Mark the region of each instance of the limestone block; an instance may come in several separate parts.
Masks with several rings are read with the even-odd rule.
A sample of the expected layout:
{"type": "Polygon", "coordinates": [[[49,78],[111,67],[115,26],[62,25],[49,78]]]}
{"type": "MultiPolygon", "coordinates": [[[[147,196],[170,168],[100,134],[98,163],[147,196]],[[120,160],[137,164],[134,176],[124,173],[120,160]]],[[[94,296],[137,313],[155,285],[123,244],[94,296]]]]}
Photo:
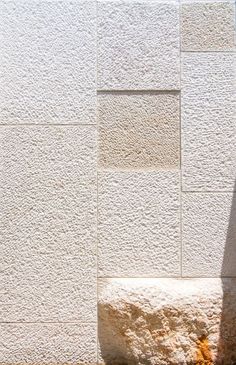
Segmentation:
{"type": "Polygon", "coordinates": [[[104,89],[179,89],[180,84],[179,61],[179,10],[178,1],[147,1],[143,0],[133,1],[122,1],[116,0],[112,1],[100,0],[98,2],[98,89],[104,89]]]}
{"type": "Polygon", "coordinates": [[[51,364],[55,365],[60,364],[71,364],[75,365],[80,364],[96,364],[96,324],[51,323],[28,323],[24,324],[0,323],[0,329],[1,336],[0,339],[0,362],[2,365],[9,364],[25,364],[46,365],[51,364]]]}
{"type": "Polygon", "coordinates": [[[233,190],[236,177],[236,80],[236,54],[224,53],[185,53],[182,62],[183,82],[182,99],[181,103],[182,144],[183,148],[182,155],[183,189],[186,191],[218,191],[233,190]]]}
{"type": "Polygon", "coordinates": [[[12,1],[2,0],[0,6],[1,61],[0,92],[0,123],[63,123],[96,123],[96,100],[96,1],[87,0],[69,1],[44,1],[39,0],[31,1],[12,1]]]}
{"type": "Polygon", "coordinates": [[[1,233],[0,256],[0,322],[71,321],[83,320],[83,322],[96,320],[96,157],[96,135],[95,126],[75,126],[71,127],[61,126],[23,126],[19,127],[2,127],[0,133],[0,151],[1,161],[0,184],[1,188],[0,203],[0,229],[1,233]]]}
{"type": "Polygon", "coordinates": [[[99,298],[99,329],[98,333],[100,346],[100,361],[110,364],[145,365],[194,365],[235,364],[236,358],[236,309],[235,305],[236,299],[236,279],[192,279],[188,280],[164,279],[102,279],[99,298]]]}
{"type": "Polygon", "coordinates": [[[185,51],[228,51],[235,49],[235,2],[231,0],[213,1],[198,1],[200,0],[193,1],[183,0],[181,7],[181,48],[185,51]]]}
{"type": "Polygon", "coordinates": [[[98,255],[99,275],[103,277],[129,276],[133,277],[142,276],[178,276],[180,272],[180,248],[179,207],[179,172],[100,172],[98,184],[98,236],[99,242],[98,255]]]}
{"type": "Polygon", "coordinates": [[[126,169],[136,169],[140,168],[149,169],[170,169],[179,167],[179,151],[180,147],[179,124],[179,95],[175,93],[161,93],[141,94],[136,92],[131,94],[127,93],[100,94],[98,100],[99,141],[99,164],[101,168],[126,169]]]}
{"type": "Polygon", "coordinates": [[[183,274],[190,277],[195,276],[236,276],[236,195],[229,193],[185,193],[182,198],[183,214],[182,234],[183,236],[183,274]]]}

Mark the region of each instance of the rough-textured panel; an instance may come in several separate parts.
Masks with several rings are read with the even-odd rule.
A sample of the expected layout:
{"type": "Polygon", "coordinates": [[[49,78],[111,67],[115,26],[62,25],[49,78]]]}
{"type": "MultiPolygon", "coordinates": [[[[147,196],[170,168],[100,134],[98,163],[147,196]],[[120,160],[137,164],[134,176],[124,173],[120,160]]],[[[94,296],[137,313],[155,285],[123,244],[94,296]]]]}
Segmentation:
{"type": "Polygon", "coordinates": [[[181,46],[183,50],[192,51],[231,50],[235,48],[235,3],[231,0],[222,0],[222,2],[213,1],[211,2],[207,1],[205,2],[195,1],[187,2],[183,1],[181,8],[181,19],[182,23],[181,32],[181,46]]]}
{"type": "Polygon", "coordinates": [[[98,107],[99,131],[99,166],[106,168],[128,169],[143,168],[159,168],[163,169],[174,168],[178,168],[179,164],[179,96],[171,93],[147,94],[122,94],[117,93],[113,94],[104,94],[99,96],[98,107]]]}
{"type": "Polygon", "coordinates": [[[8,1],[2,0],[0,6],[1,59],[0,94],[0,123],[95,123],[96,86],[95,82],[96,68],[96,14],[95,1],[80,0],[76,1],[8,1]]]}
{"type": "Polygon", "coordinates": [[[183,274],[186,276],[236,276],[236,195],[229,193],[207,193],[203,194],[185,193],[183,199],[183,274]]]}
{"type": "Polygon", "coordinates": [[[180,274],[179,214],[179,173],[175,172],[104,172],[99,174],[99,193],[98,197],[99,203],[98,229],[99,241],[99,272],[101,276],[144,276],[161,275],[175,276],[180,274]]]}
{"type": "Polygon", "coordinates": [[[236,87],[236,55],[227,53],[206,53],[198,54],[194,53],[190,54],[183,54],[182,70],[183,74],[182,109],[181,108],[182,122],[182,131],[183,157],[182,161],[183,175],[183,186],[184,190],[198,191],[211,190],[232,190],[234,185],[236,174],[236,99],[235,95],[236,87]]]}
{"type": "Polygon", "coordinates": [[[1,188],[0,205],[1,203],[0,218],[1,244],[0,261],[1,272],[0,277],[0,322],[11,321],[70,321],[75,320],[92,321],[96,320],[96,262],[95,257],[96,235],[96,154],[95,127],[91,126],[69,127],[22,126],[20,127],[2,127],[0,132],[1,162],[0,184],[1,188]]]}
{"type": "Polygon", "coordinates": [[[236,279],[197,279],[185,280],[163,279],[113,279],[100,282],[102,283],[99,298],[99,338],[101,357],[106,364],[126,364],[131,365],[135,364],[152,365],[156,364],[169,365],[188,365],[236,364],[236,330],[235,326],[236,320],[236,279]]]}
{"type": "Polygon", "coordinates": [[[27,324],[0,324],[0,364],[33,364],[37,365],[60,364],[87,364],[91,365],[96,363],[96,325],[94,324],[56,324],[29,323],[27,324]]]}
{"type": "Polygon", "coordinates": [[[179,55],[178,2],[168,1],[164,2],[152,1],[118,1],[98,1],[98,87],[101,89],[179,89],[179,55]]]}

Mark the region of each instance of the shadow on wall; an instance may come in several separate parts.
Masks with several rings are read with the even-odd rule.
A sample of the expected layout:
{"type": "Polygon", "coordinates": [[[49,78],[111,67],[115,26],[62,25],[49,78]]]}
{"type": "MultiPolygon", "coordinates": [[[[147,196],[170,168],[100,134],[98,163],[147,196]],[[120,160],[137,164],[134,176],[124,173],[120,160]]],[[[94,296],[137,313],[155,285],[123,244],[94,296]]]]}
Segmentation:
{"type": "Polygon", "coordinates": [[[231,294],[233,290],[235,291],[236,278],[233,281],[231,277],[236,277],[236,181],[235,183],[228,226],[221,272],[222,280],[223,299],[222,308],[222,313],[220,327],[220,337],[218,347],[218,353],[217,364],[228,365],[236,365],[236,307],[235,296],[231,294]]]}

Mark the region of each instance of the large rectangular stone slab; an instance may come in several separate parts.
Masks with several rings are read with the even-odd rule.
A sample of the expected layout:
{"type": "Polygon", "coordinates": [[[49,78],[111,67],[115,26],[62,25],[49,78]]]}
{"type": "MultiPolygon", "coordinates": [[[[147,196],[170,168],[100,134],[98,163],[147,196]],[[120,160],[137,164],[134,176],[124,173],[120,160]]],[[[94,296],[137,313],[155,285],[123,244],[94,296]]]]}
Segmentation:
{"type": "Polygon", "coordinates": [[[118,0],[110,1],[98,0],[98,89],[179,89],[180,85],[179,58],[179,10],[178,1],[147,1],[143,0],[137,1],[120,1],[118,0]]]}
{"type": "Polygon", "coordinates": [[[222,191],[234,189],[234,184],[236,176],[236,76],[235,70],[236,68],[236,54],[224,53],[183,53],[182,68],[183,75],[181,109],[182,135],[182,155],[183,189],[186,191],[210,191],[217,190],[222,191]]]}
{"type": "Polygon", "coordinates": [[[157,93],[145,94],[134,92],[136,93],[116,93],[100,94],[98,98],[99,143],[99,165],[101,168],[124,169],[175,169],[179,167],[180,134],[179,111],[179,95],[175,93],[157,93]]]}
{"type": "Polygon", "coordinates": [[[0,123],[6,124],[15,123],[63,123],[96,123],[96,1],[89,0],[67,1],[11,1],[3,0],[0,5],[1,62],[0,68],[1,72],[0,81],[0,123]]]}
{"type": "Polygon", "coordinates": [[[231,193],[187,193],[183,195],[183,225],[182,229],[183,237],[183,276],[198,277],[203,276],[207,277],[232,276],[236,276],[236,195],[231,193]]]}
{"type": "Polygon", "coordinates": [[[48,127],[44,126],[2,127],[0,133],[1,161],[0,184],[1,188],[0,205],[0,229],[1,233],[0,256],[1,267],[0,280],[0,322],[71,321],[83,320],[83,322],[96,320],[96,133],[95,126],[75,126],[71,127],[61,126],[48,127]]]}
{"type": "Polygon", "coordinates": [[[0,364],[40,364],[44,365],[53,364],[53,365],[60,364],[96,364],[96,324],[52,323],[34,323],[20,324],[0,323],[1,338],[0,343],[0,364]]]}
{"type": "Polygon", "coordinates": [[[235,2],[232,0],[223,0],[219,1],[215,0],[209,1],[193,0],[182,0],[181,9],[181,48],[185,51],[230,51],[235,49],[235,2]]]}
{"type": "Polygon", "coordinates": [[[134,277],[159,276],[178,276],[180,272],[180,251],[179,192],[180,188],[179,181],[179,172],[100,172],[98,186],[98,233],[99,243],[98,254],[99,276],[104,277],[123,277],[127,276],[134,277]]]}

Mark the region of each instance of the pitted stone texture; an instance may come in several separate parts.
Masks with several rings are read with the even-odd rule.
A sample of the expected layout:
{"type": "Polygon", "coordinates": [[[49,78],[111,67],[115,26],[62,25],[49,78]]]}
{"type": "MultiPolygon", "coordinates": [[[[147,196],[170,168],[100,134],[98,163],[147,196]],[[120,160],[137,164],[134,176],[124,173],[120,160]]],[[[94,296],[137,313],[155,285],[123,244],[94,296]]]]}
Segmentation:
{"type": "Polygon", "coordinates": [[[25,364],[46,365],[51,364],[55,365],[60,364],[87,364],[91,365],[96,363],[96,325],[92,324],[54,323],[34,323],[20,324],[0,323],[0,330],[1,334],[0,343],[0,364],[25,364]]]}
{"type": "Polygon", "coordinates": [[[136,1],[106,1],[102,0],[98,2],[98,89],[179,89],[180,84],[179,59],[179,20],[178,1],[163,1],[165,2],[140,0],[136,1]]]}
{"type": "Polygon", "coordinates": [[[182,67],[183,77],[182,104],[181,112],[182,118],[182,138],[183,152],[182,156],[183,188],[186,191],[190,191],[233,190],[236,177],[236,79],[236,54],[222,53],[185,53],[183,57],[182,67]]]}
{"type": "Polygon", "coordinates": [[[150,169],[157,168],[162,169],[175,168],[179,167],[179,108],[179,95],[170,93],[144,94],[137,93],[131,94],[118,93],[99,95],[98,102],[99,138],[99,165],[104,168],[127,169],[134,169],[141,168],[150,169]]]}
{"type": "Polygon", "coordinates": [[[183,51],[225,51],[235,49],[235,5],[234,1],[222,0],[221,2],[213,1],[199,1],[182,1],[181,10],[181,46],[183,51]]]}
{"type": "Polygon", "coordinates": [[[236,299],[236,279],[224,279],[222,283],[220,279],[197,279],[185,280],[163,279],[104,279],[101,283],[99,302],[99,330],[100,356],[103,361],[110,364],[145,365],[185,365],[235,364],[236,358],[236,309],[235,305],[236,299]]]}
{"type": "Polygon", "coordinates": [[[183,222],[182,226],[183,242],[183,274],[190,277],[197,276],[236,276],[236,194],[226,193],[195,193],[187,193],[183,195],[183,222]]]}
{"type": "Polygon", "coordinates": [[[108,277],[127,276],[135,277],[140,276],[179,276],[180,270],[179,201],[179,172],[100,172],[99,176],[98,189],[98,202],[99,210],[98,215],[99,261],[99,275],[108,277]]]}
{"type": "Polygon", "coordinates": [[[96,317],[96,261],[95,257],[96,237],[96,135],[95,126],[63,127],[30,126],[22,127],[2,127],[0,133],[0,145],[1,167],[0,180],[1,192],[0,229],[1,233],[0,256],[0,322],[30,321],[93,321],[96,317]]]}
{"type": "Polygon", "coordinates": [[[46,123],[96,123],[96,117],[96,1],[87,0],[69,1],[12,1],[2,0],[0,6],[1,59],[0,94],[0,123],[46,123]]]}

